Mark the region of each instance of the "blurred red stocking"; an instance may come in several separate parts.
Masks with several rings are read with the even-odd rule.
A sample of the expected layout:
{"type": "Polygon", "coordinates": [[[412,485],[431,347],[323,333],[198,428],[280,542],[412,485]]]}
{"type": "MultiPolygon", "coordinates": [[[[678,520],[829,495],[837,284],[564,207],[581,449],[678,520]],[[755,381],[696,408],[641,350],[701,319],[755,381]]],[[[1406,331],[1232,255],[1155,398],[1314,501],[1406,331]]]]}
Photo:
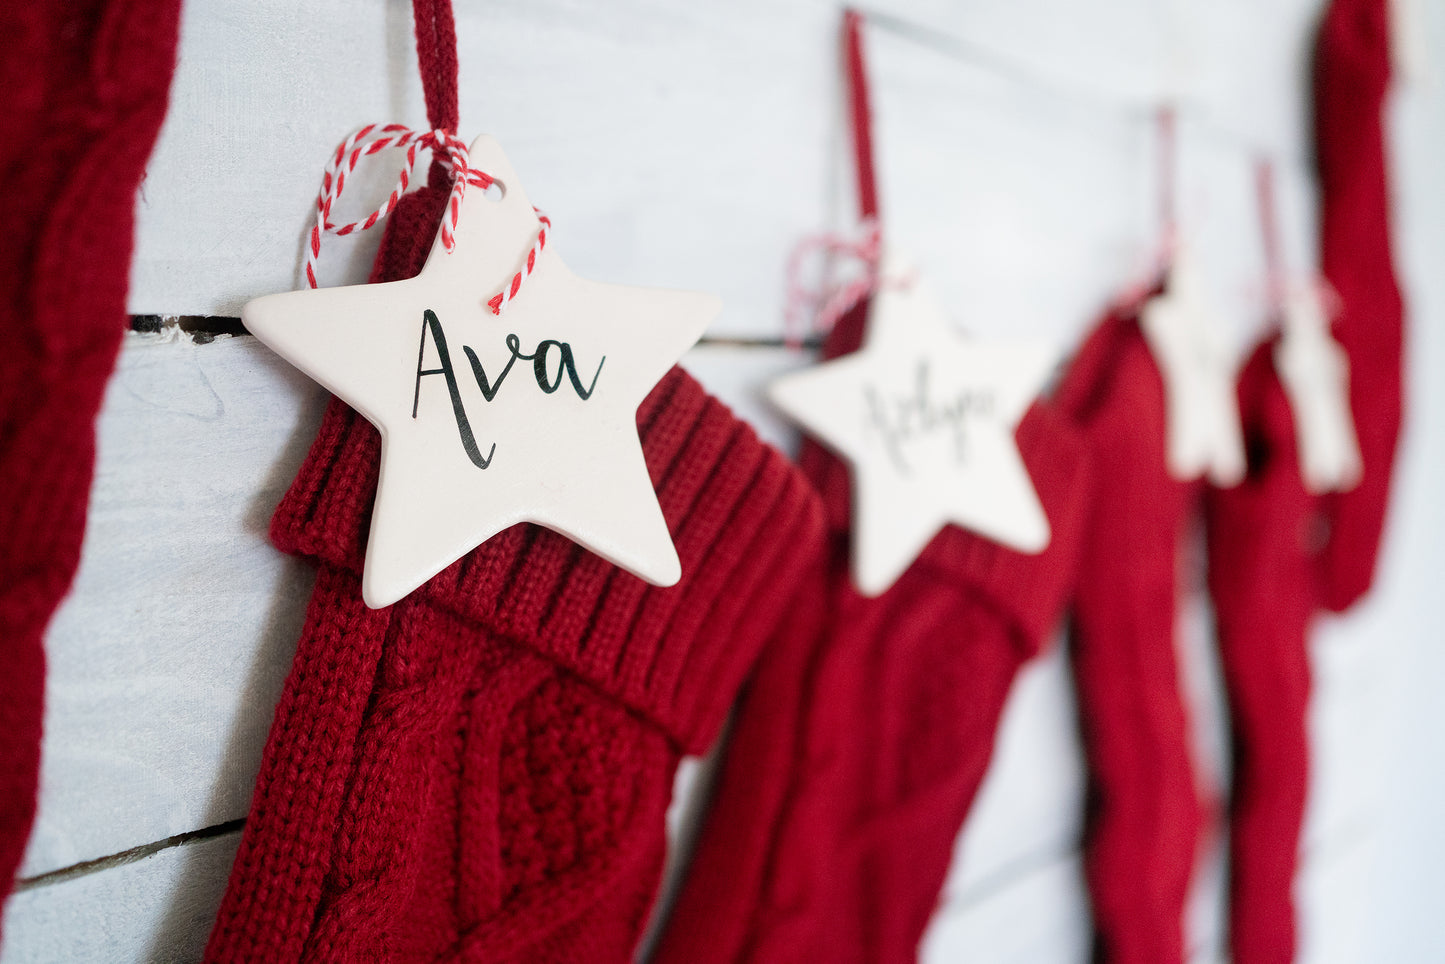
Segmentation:
{"type": "Polygon", "coordinates": [[[1111,314],[1094,330],[1076,355],[1057,398],[1086,438],[1094,466],[1073,617],[1071,651],[1090,780],[1084,857],[1096,928],[1096,961],[1165,964],[1183,961],[1182,916],[1195,854],[1200,816],[1190,760],[1188,723],[1178,685],[1174,636],[1180,541],[1199,491],[1197,484],[1178,482],[1166,468],[1165,386],[1135,317],[1111,314]]]}
{"type": "Polygon", "coordinates": [[[94,423],[126,324],[125,301],[133,237],[135,194],[164,115],[175,56],[180,0],[45,0],[0,6],[0,84],[7,127],[0,158],[6,198],[6,241],[0,259],[0,658],[5,668],[0,680],[0,900],[8,894],[34,817],[44,682],[43,633],[78,566],[94,459],[94,423]]]}
{"type": "Polygon", "coordinates": [[[1390,259],[1388,200],[1381,114],[1390,66],[1387,0],[1334,0],[1321,26],[1315,65],[1315,125],[1321,197],[1322,268],[1341,300],[1333,332],[1349,357],[1351,406],[1363,459],[1363,480],[1353,491],[1318,498],[1308,494],[1302,481],[1292,413],[1274,366],[1274,340],[1259,347],[1244,370],[1239,395],[1250,460],[1249,476],[1241,487],[1209,493],[1210,578],[1231,712],[1234,741],[1231,841],[1230,940],[1233,960],[1241,964],[1291,961],[1296,947],[1292,890],[1307,789],[1309,672],[1308,629],[1315,610],[1344,610],[1368,588],[1374,572],[1401,418],[1401,302],[1390,259]]]}

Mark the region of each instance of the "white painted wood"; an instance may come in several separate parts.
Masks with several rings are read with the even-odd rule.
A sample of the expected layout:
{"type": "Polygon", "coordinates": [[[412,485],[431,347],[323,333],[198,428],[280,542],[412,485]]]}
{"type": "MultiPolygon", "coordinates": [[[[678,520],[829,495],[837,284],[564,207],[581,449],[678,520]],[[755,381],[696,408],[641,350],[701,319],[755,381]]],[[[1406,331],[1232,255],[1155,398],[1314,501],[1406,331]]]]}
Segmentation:
{"type": "MultiPolygon", "coordinates": [[[[1234,3],[1183,7],[1138,0],[1082,7],[1057,0],[967,7],[895,0],[884,5],[868,39],[878,112],[880,166],[889,230],[958,278],[943,292],[980,325],[1009,324],[1073,333],[1135,272],[1153,234],[1152,106],[1169,90],[1182,97],[1186,133],[1193,122],[1238,167],[1254,146],[1298,161],[1303,157],[1304,30],[1318,0],[1292,0],[1262,12],[1234,3]],[[940,53],[896,17],[963,41],[940,53]]],[[[838,113],[837,10],[820,0],[686,8],[632,2],[603,14],[561,3],[463,5],[458,14],[464,135],[486,130],[505,142],[537,200],[556,220],[558,248],[583,276],[721,292],[727,307],[714,333],[773,333],[780,329],[785,254],[800,235],[853,220],[851,192],[834,173],[846,155],[838,113]]],[[[298,285],[299,254],[322,164],[341,137],[370,120],[424,124],[406,3],[329,0],[301,8],[276,0],[237,7],[218,0],[188,2],[172,106],[143,191],[130,305],[133,311],[235,315],[247,298],[298,285]]],[[[321,273],[329,284],[363,279],[375,239],[329,239],[321,273]]],[[[1211,211],[1254,203],[1247,177],[1237,183],[1191,178],[1211,211]]],[[[358,178],[379,200],[395,172],[378,161],[358,178]]],[[[1222,261],[1239,248],[1238,224],[1219,217],[1230,237],[1208,248],[1222,261]]]]}
{"type": "Polygon", "coordinates": [[[1086,902],[1082,890],[1082,869],[1076,853],[1043,858],[1037,864],[1021,866],[1013,876],[985,894],[944,904],[934,917],[920,947],[919,960],[924,964],[977,960],[1015,964],[1046,961],[1050,964],[1083,964],[1089,960],[1092,937],[1086,902]]]}
{"type": "Polygon", "coordinates": [[[1010,869],[1047,859],[1059,858],[1076,850],[1081,840],[1084,797],[1084,774],[1072,682],[1062,638],[1056,638],[1046,652],[1023,670],[1016,682],[996,738],[993,758],[966,825],[955,844],[954,861],[941,898],[943,904],[965,903],[989,892],[991,882],[1008,877],[1010,869]]]}
{"type": "MultiPolygon", "coordinates": [[[[921,259],[950,314],[976,333],[1077,338],[1120,287],[1139,278],[1157,234],[1154,105],[1166,94],[1179,100],[1180,208],[1240,352],[1263,323],[1263,268],[1254,185],[1255,152],[1274,152],[1286,263],[1301,272],[1314,261],[1314,196],[1307,169],[1307,33],[1321,0],[951,3],[946,0],[878,0],[869,32],[886,227],[921,259]]],[[[52,628],[40,819],[22,873],[31,876],[242,816],[309,591],[309,572],[267,545],[265,523],[315,431],[322,396],[252,340],[129,336],[100,421],[100,461],[81,573],[52,628]]],[[[596,9],[572,0],[460,5],[464,133],[496,133],[556,228],[557,249],[583,277],[721,292],[727,307],[710,334],[775,336],[782,331],[785,256],[801,234],[851,226],[854,209],[839,107],[838,8],[819,0],[705,6],[635,0],[596,9]]],[[[1412,308],[1412,417],[1380,588],[1356,614],[1322,621],[1316,642],[1312,788],[1299,890],[1304,961],[1431,960],[1445,956],[1445,838],[1436,813],[1445,782],[1436,744],[1445,720],[1445,650],[1432,605],[1445,569],[1438,480],[1445,471],[1445,278],[1445,200],[1436,163],[1445,146],[1441,89],[1421,86],[1404,93],[1395,119],[1400,262],[1412,308]]],[[[296,286],[301,240],[324,158],[344,134],[370,119],[423,123],[406,2],[189,0],[172,109],[142,192],[130,307],[140,313],[234,315],[247,297],[296,286]]],[[[1083,786],[1067,666],[1058,645],[1021,676],[924,952],[926,961],[1084,961],[1090,936],[1077,856],[1083,786]]],[[[7,907],[2,962],[195,960],[225,878],[235,834],[20,893],[7,907]]],[[[760,397],[762,384],[808,360],[796,351],[731,345],[698,348],[683,363],[769,440],[791,448],[797,439],[760,397]]],[[[1205,608],[1195,601],[1182,614],[1181,653],[1194,725],[1202,791],[1217,811],[1227,776],[1227,739],[1205,608]]],[[[1193,960],[1222,959],[1223,827],[1211,826],[1189,913],[1193,960]]],[[[328,239],[321,274],[332,283],[363,278],[374,237],[356,244],[328,239]]],[[[1431,49],[1445,54],[1445,9],[1421,10],[1431,49]]],[[[697,792],[683,777],[672,827],[679,834],[697,792]]],[[[370,169],[373,198],[390,188],[394,170],[370,169]]]]}

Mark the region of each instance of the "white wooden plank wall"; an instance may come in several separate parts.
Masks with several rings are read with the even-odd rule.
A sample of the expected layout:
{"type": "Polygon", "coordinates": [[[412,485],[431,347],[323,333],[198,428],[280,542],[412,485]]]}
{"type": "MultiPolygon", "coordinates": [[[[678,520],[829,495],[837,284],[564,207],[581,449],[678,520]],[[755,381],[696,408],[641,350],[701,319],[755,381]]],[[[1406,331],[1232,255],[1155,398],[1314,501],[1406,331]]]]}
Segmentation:
{"type": "MultiPolygon", "coordinates": [[[[268,547],[265,524],[312,436],[325,396],[249,337],[193,338],[173,326],[128,337],[100,419],[100,457],[81,574],[52,628],[40,818],[6,920],[1,962],[195,960],[220,896],[273,709],[301,623],[310,573],[268,547]]],[[[1153,111],[1166,97],[1180,104],[1180,205],[1242,352],[1263,322],[1261,257],[1252,164],[1260,151],[1277,159],[1286,260],[1298,270],[1312,262],[1314,201],[1308,174],[1306,59],[1320,0],[992,0],[878,0],[869,32],[885,220],[891,235],[919,258],[959,323],[979,335],[1044,334],[1073,345],[1114,291],[1136,279],[1156,237],[1153,111]]],[[[494,132],[556,226],[555,241],[577,272],[600,279],[721,291],[728,308],[686,365],[779,445],[796,441],[757,396],[765,378],[807,359],[780,347],[786,254],[802,234],[848,227],[853,216],[837,64],[838,7],[821,0],[719,3],[504,0],[459,4],[463,133],[494,132]]],[[[1445,776],[1433,739],[1444,724],[1445,647],[1432,601],[1445,571],[1437,477],[1445,470],[1445,398],[1434,375],[1445,369],[1445,198],[1434,163],[1445,146],[1445,99],[1428,74],[1398,97],[1395,114],[1399,257],[1413,308],[1412,416],[1380,589],[1356,614],[1321,624],[1316,650],[1313,789],[1300,886],[1307,961],[1445,960],[1445,834],[1436,818],[1445,776]]],[[[170,114],[143,188],[130,307],[135,314],[233,316],[249,296],[292,287],[320,165],[341,136],[368,120],[424,124],[407,3],[190,0],[170,114]]],[[[996,762],[965,832],[923,956],[926,961],[1067,962],[1086,960],[1090,932],[1078,861],[1082,776],[1067,669],[1057,645],[1021,678],[1000,733],[996,762]]],[[[1218,803],[1226,777],[1225,740],[1206,606],[1195,593],[1180,619],[1206,796],[1218,803]]],[[[1222,829],[1214,828],[1189,919],[1195,961],[1221,958],[1222,829]]],[[[376,237],[328,242],[321,265],[325,284],[362,281],[376,237]]],[[[1421,7],[1436,68],[1445,63],[1445,9],[1421,7]]],[[[353,209],[389,188],[395,169],[377,163],[353,209]]],[[[675,809],[680,819],[694,793],[690,766],[675,809]]]]}

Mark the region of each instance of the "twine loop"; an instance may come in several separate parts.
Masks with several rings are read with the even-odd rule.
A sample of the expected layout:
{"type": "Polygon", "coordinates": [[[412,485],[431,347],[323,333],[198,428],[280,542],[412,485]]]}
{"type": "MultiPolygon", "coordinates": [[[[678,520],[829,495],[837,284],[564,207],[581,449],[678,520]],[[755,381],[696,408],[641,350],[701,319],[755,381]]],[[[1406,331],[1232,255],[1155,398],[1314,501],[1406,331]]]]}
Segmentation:
{"type": "MultiPolygon", "coordinates": [[[[428,149],[451,176],[451,190],[440,228],[443,248],[449,253],[455,248],[455,235],[462,200],[469,186],[485,190],[495,183],[495,178],[470,164],[467,146],[458,136],[444,129],[417,131],[400,124],[368,124],[349,136],[335,150],[324,172],[316,203],[316,218],[308,240],[305,273],[309,288],[317,288],[316,267],[324,234],[343,236],[372,228],[392,211],[411,184],[419,153],[428,149]],[[396,186],[381,205],[362,220],[339,225],[331,221],[331,211],[361,160],[390,148],[406,148],[405,159],[396,186]]],[[[486,303],[493,314],[498,314],[518,294],[546,243],[551,221],[538,210],[541,226],[525,261],[506,286],[486,303]]]]}

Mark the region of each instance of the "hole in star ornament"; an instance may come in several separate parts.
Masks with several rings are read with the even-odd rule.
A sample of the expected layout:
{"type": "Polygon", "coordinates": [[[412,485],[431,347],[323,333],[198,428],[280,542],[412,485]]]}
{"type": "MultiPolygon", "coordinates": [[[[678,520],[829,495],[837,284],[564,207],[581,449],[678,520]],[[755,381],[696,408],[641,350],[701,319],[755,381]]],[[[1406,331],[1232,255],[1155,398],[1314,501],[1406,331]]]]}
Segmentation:
{"type": "Polygon", "coordinates": [[[859,591],[870,597],[887,591],[944,525],[954,523],[1022,552],[1040,553],[1050,541],[1050,526],[1014,440],[1018,423],[1051,374],[1059,357],[1055,347],[1039,341],[1000,342],[968,339],[956,332],[907,258],[885,248],[871,301],[863,345],[858,351],[773,381],[768,396],[784,413],[851,465],[854,521],[851,576],[859,591]]]}
{"type": "Polygon", "coordinates": [[[483,135],[470,148],[471,163],[508,186],[499,199],[478,190],[465,193],[450,253],[437,238],[419,276],[405,281],[287,292],[254,299],[243,308],[243,322],[261,341],[367,418],[382,434],[380,475],[363,570],[362,597],[373,609],[393,604],[488,538],[517,523],[530,522],[550,528],[652,584],[670,586],[681,577],[679,559],[650,480],[635,422],[638,405],[720,311],[721,300],[708,294],[627,287],[582,280],[571,272],[548,243],[520,291],[498,316],[486,304],[517,272],[532,249],[540,223],[500,145],[483,135]]]}

